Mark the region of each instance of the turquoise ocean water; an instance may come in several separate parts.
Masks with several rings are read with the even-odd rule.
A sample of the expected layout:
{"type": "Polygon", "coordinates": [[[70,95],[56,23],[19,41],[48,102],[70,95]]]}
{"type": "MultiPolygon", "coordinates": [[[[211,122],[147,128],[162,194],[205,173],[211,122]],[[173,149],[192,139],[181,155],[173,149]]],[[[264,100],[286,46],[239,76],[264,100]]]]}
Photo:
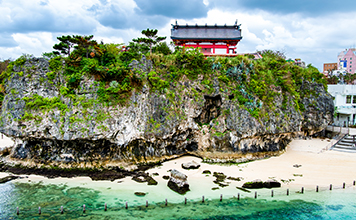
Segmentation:
{"type": "Polygon", "coordinates": [[[321,188],[318,193],[313,189],[305,189],[304,194],[297,193],[298,190],[290,189],[290,195],[286,196],[286,188],[274,189],[274,196],[271,198],[271,191],[266,189],[256,191],[258,195],[257,199],[254,198],[255,191],[249,193],[234,189],[224,193],[221,202],[216,191],[206,192],[204,204],[199,197],[190,198],[188,194],[184,196],[174,194],[174,198],[167,197],[169,205],[165,205],[164,197],[139,197],[134,195],[128,196],[118,192],[110,193],[110,188],[102,191],[100,187],[72,186],[65,184],[58,184],[38,182],[13,181],[0,185],[0,219],[128,219],[356,219],[356,190],[355,186],[349,186],[345,189],[337,188],[329,191],[327,187],[321,188]],[[20,215],[16,216],[16,207],[20,207],[20,215]],[[82,211],[82,204],[86,204],[86,213],[82,211]],[[64,214],[60,214],[60,206],[64,206],[64,214]],[[107,202],[108,211],[104,211],[104,202],[107,202]],[[38,206],[41,206],[42,215],[38,214],[38,206]],[[124,209],[126,201],[128,201],[128,209],[124,209]],[[183,204],[186,196],[188,200],[187,204],[183,204]],[[145,206],[146,200],[149,200],[149,206],[145,206]],[[240,192],[240,200],[236,199],[240,192]]]}

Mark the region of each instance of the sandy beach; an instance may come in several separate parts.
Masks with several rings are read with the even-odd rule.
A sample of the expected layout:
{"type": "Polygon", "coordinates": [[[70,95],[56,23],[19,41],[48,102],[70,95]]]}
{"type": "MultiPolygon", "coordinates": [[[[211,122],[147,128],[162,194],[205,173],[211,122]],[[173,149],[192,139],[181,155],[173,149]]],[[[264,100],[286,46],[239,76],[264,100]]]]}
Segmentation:
{"type": "MultiPolygon", "coordinates": [[[[148,186],[144,183],[138,183],[134,181],[129,177],[113,181],[92,181],[89,177],[67,178],[61,178],[49,179],[41,176],[31,175],[26,178],[14,181],[27,182],[36,182],[41,181],[45,183],[60,184],[65,184],[69,186],[79,186],[91,188],[99,190],[104,194],[112,194],[121,195],[125,197],[132,197],[135,191],[147,192],[149,196],[144,198],[152,200],[162,199],[162,195],[166,196],[173,200],[181,201],[181,195],[174,192],[167,187],[167,180],[162,179],[164,175],[170,175],[169,170],[176,169],[187,175],[190,187],[190,191],[185,195],[191,198],[199,198],[203,195],[217,197],[221,194],[237,194],[236,186],[241,187],[244,182],[260,179],[263,181],[270,179],[274,179],[282,183],[282,188],[298,189],[302,186],[306,189],[315,189],[316,185],[325,189],[331,184],[336,188],[341,188],[344,181],[349,187],[356,178],[356,154],[352,153],[333,151],[321,151],[330,143],[330,139],[314,139],[310,140],[293,140],[286,149],[285,153],[280,156],[252,162],[236,165],[222,165],[202,163],[202,159],[190,156],[186,156],[163,163],[163,165],[147,170],[159,184],[155,186],[148,186]],[[214,172],[223,172],[226,176],[237,177],[241,177],[243,181],[225,180],[228,185],[227,187],[220,187],[212,181],[216,180],[212,174],[208,175],[202,173],[205,169],[214,172]],[[182,163],[191,161],[193,160],[201,165],[199,169],[191,170],[186,170],[181,167],[182,163]],[[297,168],[295,164],[302,165],[297,168]]],[[[9,174],[6,173],[0,173],[0,178],[9,174]]]]}
{"type": "MultiPolygon", "coordinates": [[[[164,163],[163,166],[149,170],[151,174],[156,172],[162,175],[167,175],[167,170],[172,169],[176,169],[188,175],[188,181],[193,184],[197,182],[201,183],[208,178],[201,174],[205,170],[209,170],[212,172],[223,172],[225,175],[235,177],[242,177],[243,181],[238,182],[230,181],[233,185],[240,186],[245,182],[260,179],[264,181],[271,179],[284,182],[281,186],[290,188],[303,186],[307,188],[313,188],[317,185],[326,187],[332,184],[335,186],[342,186],[343,182],[351,185],[356,178],[356,153],[332,151],[334,150],[320,152],[330,143],[330,139],[314,139],[310,140],[294,140],[290,143],[285,152],[280,156],[238,165],[215,165],[201,163],[201,159],[192,157],[184,157],[164,163]],[[193,160],[201,164],[201,167],[197,170],[185,170],[181,168],[181,163],[193,160]],[[294,167],[296,164],[302,166],[294,167]]],[[[211,176],[211,180],[215,179],[211,176]]]]}

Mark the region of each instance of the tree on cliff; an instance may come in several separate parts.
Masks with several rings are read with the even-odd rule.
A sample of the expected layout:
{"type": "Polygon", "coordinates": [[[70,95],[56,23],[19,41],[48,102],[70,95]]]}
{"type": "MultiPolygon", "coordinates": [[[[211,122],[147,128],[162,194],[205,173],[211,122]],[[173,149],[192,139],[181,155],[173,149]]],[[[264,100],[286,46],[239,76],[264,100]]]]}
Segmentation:
{"type": "Polygon", "coordinates": [[[135,42],[147,45],[148,46],[150,50],[150,55],[152,52],[152,47],[158,43],[166,39],[166,37],[161,37],[157,36],[158,30],[156,29],[149,29],[145,30],[141,30],[143,31],[141,33],[146,36],[141,38],[133,39],[133,42],[135,42]]]}
{"type": "Polygon", "coordinates": [[[100,47],[99,49],[98,44],[95,40],[91,40],[93,39],[93,35],[86,36],[74,35],[73,36],[67,35],[68,36],[57,37],[57,39],[61,42],[59,43],[54,45],[53,48],[59,51],[54,51],[54,54],[58,54],[57,55],[61,54],[68,55],[68,57],[71,53],[71,49],[74,48],[77,53],[81,55],[85,54],[85,57],[89,58],[89,53],[91,52],[91,48],[95,51],[100,53],[100,47]]]}
{"type": "Polygon", "coordinates": [[[69,35],[65,36],[59,37],[56,38],[61,42],[59,43],[54,45],[53,48],[54,49],[59,51],[54,51],[55,54],[60,55],[58,54],[70,55],[71,49],[72,48],[74,47],[75,43],[73,37],[69,35]]]}

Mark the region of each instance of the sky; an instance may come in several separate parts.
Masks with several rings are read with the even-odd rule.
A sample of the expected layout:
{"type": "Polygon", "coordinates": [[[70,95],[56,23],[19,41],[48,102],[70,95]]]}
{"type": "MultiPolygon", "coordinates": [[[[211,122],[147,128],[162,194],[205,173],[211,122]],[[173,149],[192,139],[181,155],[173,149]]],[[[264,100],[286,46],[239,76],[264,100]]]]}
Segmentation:
{"type": "Polygon", "coordinates": [[[245,53],[268,49],[284,52],[287,58],[300,58],[308,64],[310,63],[322,71],[322,63],[337,62],[337,53],[356,46],[356,0],[337,1],[325,0],[301,0],[297,1],[277,0],[0,0],[0,60],[17,58],[23,54],[32,54],[36,56],[41,56],[43,52],[51,52],[54,44],[58,43],[57,37],[64,35],[94,35],[94,39],[108,43],[127,43],[134,38],[141,37],[141,29],[158,29],[158,35],[167,37],[170,42],[171,25],[176,21],[180,24],[203,24],[233,25],[236,19],[241,26],[243,38],[237,47],[237,53],[245,53]]]}

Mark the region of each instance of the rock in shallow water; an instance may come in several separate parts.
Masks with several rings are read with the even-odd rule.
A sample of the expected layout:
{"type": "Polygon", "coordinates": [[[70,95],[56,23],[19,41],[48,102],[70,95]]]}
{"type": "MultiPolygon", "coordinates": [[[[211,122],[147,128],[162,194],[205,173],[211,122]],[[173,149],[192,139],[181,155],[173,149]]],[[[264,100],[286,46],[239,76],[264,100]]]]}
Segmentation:
{"type": "Polygon", "coordinates": [[[2,178],[0,178],[0,184],[8,182],[15,179],[19,178],[19,176],[13,176],[12,175],[2,178]]]}
{"type": "Polygon", "coordinates": [[[136,192],[134,193],[136,196],[140,196],[141,197],[146,195],[146,193],[142,192],[136,192]]]}
{"type": "Polygon", "coordinates": [[[168,187],[172,190],[180,194],[184,194],[188,191],[190,190],[186,175],[174,169],[169,172],[171,172],[171,176],[167,184],[168,187]]]}

